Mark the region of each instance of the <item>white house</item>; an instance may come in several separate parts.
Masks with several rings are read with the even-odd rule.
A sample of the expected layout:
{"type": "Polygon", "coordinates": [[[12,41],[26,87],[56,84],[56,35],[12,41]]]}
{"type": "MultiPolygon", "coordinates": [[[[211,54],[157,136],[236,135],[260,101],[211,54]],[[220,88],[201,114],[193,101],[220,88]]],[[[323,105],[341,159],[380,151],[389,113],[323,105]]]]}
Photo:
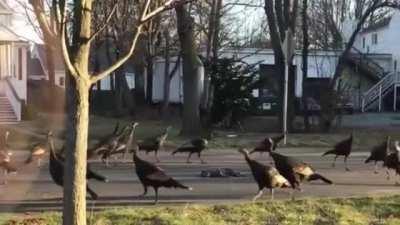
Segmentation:
{"type": "Polygon", "coordinates": [[[383,64],[381,65],[388,71],[397,71],[399,66],[400,58],[400,46],[399,42],[400,32],[400,10],[393,11],[393,15],[382,20],[363,29],[358,36],[355,43],[355,47],[365,54],[388,54],[392,56],[392,58],[389,63],[383,64]]]}
{"type": "Polygon", "coordinates": [[[393,110],[397,111],[397,94],[400,83],[399,63],[400,61],[400,46],[399,42],[400,32],[400,10],[394,10],[391,16],[387,17],[376,23],[364,28],[357,37],[356,41],[354,45],[358,50],[367,55],[374,55],[378,57],[374,61],[383,67],[386,72],[386,74],[376,85],[366,92],[365,92],[363,97],[362,112],[377,107],[380,112],[382,109],[382,101],[389,93],[393,92],[393,110]]]}
{"type": "Polygon", "coordinates": [[[13,31],[13,11],[5,4],[3,0],[0,0],[0,107],[0,123],[12,123],[20,120],[22,111],[27,98],[27,53],[29,50],[29,46],[28,42],[13,31]]]}

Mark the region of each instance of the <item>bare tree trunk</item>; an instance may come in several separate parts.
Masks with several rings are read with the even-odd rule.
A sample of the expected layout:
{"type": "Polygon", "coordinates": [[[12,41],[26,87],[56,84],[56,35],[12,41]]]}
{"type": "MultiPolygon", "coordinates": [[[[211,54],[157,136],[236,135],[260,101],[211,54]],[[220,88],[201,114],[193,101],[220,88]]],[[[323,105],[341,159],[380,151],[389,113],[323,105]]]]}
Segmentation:
{"type": "Polygon", "coordinates": [[[153,81],[153,57],[151,56],[147,56],[146,58],[146,62],[147,74],[146,79],[147,83],[146,88],[146,101],[149,105],[150,104],[152,103],[152,99],[153,81]]]}
{"type": "Polygon", "coordinates": [[[67,142],[66,160],[64,174],[64,200],[63,225],[86,225],[86,178],[87,142],[89,119],[89,93],[88,91],[89,87],[83,81],[76,84],[74,81],[68,92],[68,112],[67,135],[68,133],[67,142]],[[79,129],[79,133],[75,131],[79,129]],[[75,96],[75,91],[77,91],[75,96]]]}
{"type": "MultiPolygon", "coordinates": [[[[265,0],[264,8],[267,18],[268,25],[270,33],[269,34],[271,39],[272,47],[274,52],[275,66],[276,73],[277,73],[280,80],[280,90],[279,95],[280,103],[283,104],[284,77],[285,69],[286,71],[285,56],[283,50],[282,43],[285,38],[285,32],[290,29],[294,33],[295,29],[297,14],[298,0],[289,1],[287,0],[265,0]]],[[[288,97],[288,116],[287,120],[288,130],[291,132],[294,118],[294,107],[293,98],[290,94],[288,97]]],[[[282,130],[283,115],[282,108],[278,115],[280,123],[280,129],[282,130]]],[[[289,69],[289,76],[292,75],[289,69]]],[[[291,58],[287,60],[291,62],[291,58]]]]}
{"type": "Polygon", "coordinates": [[[164,60],[165,58],[164,77],[163,100],[162,109],[162,111],[161,109],[163,119],[167,119],[168,117],[168,109],[170,97],[170,85],[171,81],[170,70],[170,38],[169,31],[165,29],[164,33],[165,41],[164,60]]]}
{"type": "Polygon", "coordinates": [[[183,84],[184,93],[183,114],[182,135],[199,135],[201,131],[200,114],[199,110],[204,76],[203,65],[197,54],[194,37],[194,20],[189,14],[186,4],[175,7],[177,16],[178,32],[182,50],[183,70],[183,84]]]}
{"type": "MultiPolygon", "coordinates": [[[[55,56],[53,53],[54,49],[54,45],[53,47],[48,44],[43,45],[45,46],[47,70],[49,79],[50,87],[54,87],[55,85],[55,67],[54,60],[55,56]]],[[[48,43],[50,42],[46,42],[44,43],[48,43]]]]}
{"type": "Polygon", "coordinates": [[[115,80],[116,84],[115,99],[116,99],[117,111],[118,115],[125,115],[126,113],[130,114],[130,115],[134,113],[134,101],[128,84],[126,79],[124,66],[122,66],[116,70],[115,80]]]}
{"type": "Polygon", "coordinates": [[[304,117],[304,124],[306,132],[310,131],[309,114],[307,103],[307,97],[305,94],[306,85],[308,70],[308,63],[309,45],[308,22],[307,18],[308,0],[303,0],[302,13],[302,29],[303,39],[302,60],[302,75],[303,79],[302,86],[302,101],[304,117]]]}

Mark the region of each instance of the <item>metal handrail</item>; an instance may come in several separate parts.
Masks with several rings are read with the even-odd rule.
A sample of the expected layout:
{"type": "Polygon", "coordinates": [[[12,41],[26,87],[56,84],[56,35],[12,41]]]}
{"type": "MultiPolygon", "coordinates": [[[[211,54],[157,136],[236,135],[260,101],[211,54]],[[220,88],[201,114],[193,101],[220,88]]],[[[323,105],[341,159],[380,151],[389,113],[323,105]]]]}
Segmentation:
{"type": "Polygon", "coordinates": [[[393,83],[394,78],[394,74],[393,72],[386,75],[386,76],[373,86],[367,91],[364,93],[363,94],[364,97],[368,96],[370,93],[371,92],[378,88],[380,86],[384,83],[388,81],[388,80],[392,80],[393,83]]]}

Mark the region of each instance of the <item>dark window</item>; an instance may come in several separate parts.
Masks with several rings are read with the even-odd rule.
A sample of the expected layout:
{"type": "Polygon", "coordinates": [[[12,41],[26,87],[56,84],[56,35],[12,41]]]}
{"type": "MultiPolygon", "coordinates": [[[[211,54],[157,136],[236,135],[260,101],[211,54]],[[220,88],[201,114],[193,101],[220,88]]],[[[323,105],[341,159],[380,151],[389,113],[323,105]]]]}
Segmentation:
{"type": "Polygon", "coordinates": [[[22,80],[22,49],[20,48],[18,48],[18,80],[22,80]]]}
{"type": "Polygon", "coordinates": [[[65,78],[64,77],[60,77],[59,80],[59,84],[60,86],[64,86],[65,84],[65,78]]]}
{"type": "Polygon", "coordinates": [[[373,45],[377,45],[378,43],[378,34],[377,33],[373,33],[372,36],[372,43],[373,45]]]}
{"type": "Polygon", "coordinates": [[[365,48],[366,42],[365,36],[364,38],[363,36],[362,43],[362,47],[365,48]]]}

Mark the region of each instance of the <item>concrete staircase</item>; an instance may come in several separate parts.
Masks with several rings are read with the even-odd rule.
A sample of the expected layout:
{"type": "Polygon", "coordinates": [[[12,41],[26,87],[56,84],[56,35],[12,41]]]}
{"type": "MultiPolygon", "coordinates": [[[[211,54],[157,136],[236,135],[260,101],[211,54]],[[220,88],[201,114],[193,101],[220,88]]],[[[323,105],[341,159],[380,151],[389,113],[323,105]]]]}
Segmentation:
{"type": "Polygon", "coordinates": [[[0,125],[5,124],[14,124],[18,122],[17,118],[10,103],[8,99],[5,95],[0,95],[0,125]]]}

